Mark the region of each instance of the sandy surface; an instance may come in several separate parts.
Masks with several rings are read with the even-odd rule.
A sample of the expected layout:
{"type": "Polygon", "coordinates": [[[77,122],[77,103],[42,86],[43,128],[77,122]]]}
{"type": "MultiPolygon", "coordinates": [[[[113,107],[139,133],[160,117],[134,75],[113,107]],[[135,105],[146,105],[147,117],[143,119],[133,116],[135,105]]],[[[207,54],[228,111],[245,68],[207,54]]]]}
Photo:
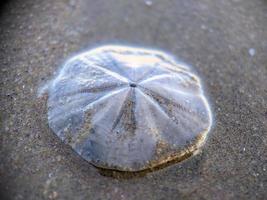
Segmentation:
{"type": "Polygon", "coordinates": [[[13,0],[2,7],[0,17],[0,45],[1,89],[0,182],[0,191],[1,199],[150,199],[267,199],[267,47],[267,1],[263,0],[223,1],[219,0],[181,1],[170,0],[145,2],[141,0],[132,1],[118,0],[87,0],[50,0],[44,1],[34,0],[17,1],[13,0]],[[45,99],[36,99],[37,88],[54,73],[61,63],[73,54],[94,46],[106,43],[118,43],[157,48],[170,52],[193,66],[203,79],[213,109],[214,126],[202,153],[181,163],[178,163],[152,173],[127,179],[102,176],[97,169],[82,159],[56,137],[47,126],[45,99]]]}

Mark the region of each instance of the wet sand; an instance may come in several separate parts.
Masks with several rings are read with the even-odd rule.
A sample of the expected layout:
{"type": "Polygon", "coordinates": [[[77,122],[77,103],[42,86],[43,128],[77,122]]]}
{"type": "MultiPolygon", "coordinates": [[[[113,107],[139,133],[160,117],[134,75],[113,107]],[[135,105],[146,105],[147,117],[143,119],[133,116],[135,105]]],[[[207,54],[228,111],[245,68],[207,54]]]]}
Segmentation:
{"type": "Polygon", "coordinates": [[[0,199],[138,199],[264,199],[267,195],[267,40],[267,2],[263,0],[225,1],[214,0],[188,1],[153,1],[146,3],[141,0],[136,1],[114,0],[107,1],[63,0],[31,1],[33,0],[19,1],[13,0],[3,5],[0,11],[0,61],[1,91],[0,180],[0,199]],[[47,120],[45,98],[37,99],[37,89],[57,70],[59,65],[71,55],[95,46],[107,43],[141,46],[159,49],[175,55],[185,62],[193,66],[202,79],[213,110],[214,124],[204,148],[199,154],[182,162],[175,163],[157,171],[125,178],[119,174],[101,171],[86,162],[58,139],[48,127],[47,120]]]}

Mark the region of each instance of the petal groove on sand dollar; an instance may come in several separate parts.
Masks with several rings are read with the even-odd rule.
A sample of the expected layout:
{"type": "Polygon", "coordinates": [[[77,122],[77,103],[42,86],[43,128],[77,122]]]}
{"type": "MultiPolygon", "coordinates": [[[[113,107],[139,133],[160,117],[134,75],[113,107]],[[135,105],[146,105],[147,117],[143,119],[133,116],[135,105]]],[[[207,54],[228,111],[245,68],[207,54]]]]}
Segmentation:
{"type": "Polygon", "coordinates": [[[98,167],[126,171],[137,171],[158,166],[174,159],[178,159],[197,150],[203,145],[211,126],[211,115],[209,106],[203,92],[199,78],[193,73],[189,67],[176,61],[170,56],[162,52],[138,48],[118,46],[103,46],[78,55],[70,59],[63,65],[58,74],[48,85],[48,120],[50,128],[65,142],[70,145],[83,158],[98,167]]]}

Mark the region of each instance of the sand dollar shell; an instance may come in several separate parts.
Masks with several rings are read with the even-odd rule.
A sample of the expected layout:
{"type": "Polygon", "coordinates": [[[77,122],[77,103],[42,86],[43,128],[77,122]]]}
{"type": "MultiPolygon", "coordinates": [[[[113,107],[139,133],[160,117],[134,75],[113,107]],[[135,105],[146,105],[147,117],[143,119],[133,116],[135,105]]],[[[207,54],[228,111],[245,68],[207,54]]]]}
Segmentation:
{"type": "Polygon", "coordinates": [[[78,55],[68,60],[48,87],[48,121],[51,128],[62,140],[71,145],[74,150],[85,159],[98,167],[129,171],[137,171],[156,166],[184,155],[197,149],[202,145],[211,126],[211,115],[209,106],[202,90],[199,78],[193,74],[190,68],[177,62],[170,56],[161,52],[138,48],[115,46],[103,46],[78,55]]]}

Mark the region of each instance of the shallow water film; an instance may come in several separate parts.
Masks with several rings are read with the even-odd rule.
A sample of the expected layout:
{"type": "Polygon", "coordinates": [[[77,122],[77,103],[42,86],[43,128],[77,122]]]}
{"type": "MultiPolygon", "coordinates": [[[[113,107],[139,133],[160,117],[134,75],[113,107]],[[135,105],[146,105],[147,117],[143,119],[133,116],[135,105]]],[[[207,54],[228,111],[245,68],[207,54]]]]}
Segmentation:
{"type": "Polygon", "coordinates": [[[211,126],[212,120],[210,109],[203,92],[199,78],[186,65],[179,63],[170,56],[159,51],[123,46],[103,46],[77,55],[70,59],[64,64],[55,78],[47,84],[48,100],[48,120],[50,128],[66,143],[70,145],[79,155],[97,167],[125,171],[139,171],[158,166],[175,159],[181,158],[198,150],[204,143],[211,126]]]}

